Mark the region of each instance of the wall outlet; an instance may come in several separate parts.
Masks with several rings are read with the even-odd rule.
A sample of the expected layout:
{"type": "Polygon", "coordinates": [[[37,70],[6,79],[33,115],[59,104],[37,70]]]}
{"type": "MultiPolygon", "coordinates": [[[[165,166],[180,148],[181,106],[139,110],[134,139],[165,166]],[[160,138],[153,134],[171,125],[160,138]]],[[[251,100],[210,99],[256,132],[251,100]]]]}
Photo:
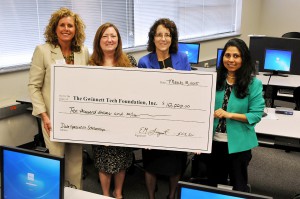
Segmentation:
{"type": "Polygon", "coordinates": [[[205,64],[204,62],[204,67],[207,68],[209,67],[209,65],[207,61],[205,64]]]}

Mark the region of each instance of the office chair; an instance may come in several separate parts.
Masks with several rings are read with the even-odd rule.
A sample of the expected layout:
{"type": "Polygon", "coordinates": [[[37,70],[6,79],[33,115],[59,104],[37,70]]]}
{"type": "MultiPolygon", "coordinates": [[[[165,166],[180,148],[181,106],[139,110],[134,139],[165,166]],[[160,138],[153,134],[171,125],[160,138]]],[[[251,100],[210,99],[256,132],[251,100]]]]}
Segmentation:
{"type": "Polygon", "coordinates": [[[300,38],[300,32],[288,32],[284,34],[283,33],[282,37],[289,38],[300,38]]]}
{"type": "Polygon", "coordinates": [[[293,93],[293,97],[295,102],[296,107],[295,105],[295,110],[299,110],[300,112],[300,86],[296,88],[295,89],[293,93]]]}

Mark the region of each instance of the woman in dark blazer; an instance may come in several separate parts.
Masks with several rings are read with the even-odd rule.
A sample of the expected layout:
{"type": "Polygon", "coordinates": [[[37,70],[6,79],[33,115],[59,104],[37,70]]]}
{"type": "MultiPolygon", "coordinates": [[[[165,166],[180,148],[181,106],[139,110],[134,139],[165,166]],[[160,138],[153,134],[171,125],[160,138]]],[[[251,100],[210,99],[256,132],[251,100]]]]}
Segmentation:
{"type": "MultiPolygon", "coordinates": [[[[178,52],[176,53],[171,53],[170,56],[172,64],[173,69],[178,70],[190,70],[190,65],[188,61],[187,56],[183,53],[178,52]]],[[[138,66],[141,68],[142,68],[161,69],[156,52],[152,52],[145,56],[140,59],[139,62],[138,66]]]]}
{"type": "MultiPolygon", "coordinates": [[[[149,34],[148,47],[147,49],[150,53],[140,59],[138,65],[139,68],[162,69],[169,70],[191,70],[186,54],[178,52],[178,35],[177,28],[174,22],[169,19],[163,18],[156,21],[150,29],[149,34]]],[[[186,159],[186,154],[185,152],[143,149],[143,163],[145,171],[145,177],[149,198],[150,199],[155,199],[155,191],[157,174],[169,176],[169,193],[167,198],[174,199],[177,184],[185,165],[186,159]]]]}

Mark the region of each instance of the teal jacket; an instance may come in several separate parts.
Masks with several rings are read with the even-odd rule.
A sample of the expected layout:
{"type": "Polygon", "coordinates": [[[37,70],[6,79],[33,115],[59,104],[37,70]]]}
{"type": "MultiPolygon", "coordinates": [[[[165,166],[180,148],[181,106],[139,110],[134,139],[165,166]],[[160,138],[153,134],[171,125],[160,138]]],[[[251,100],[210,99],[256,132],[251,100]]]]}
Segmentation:
{"type": "MultiPolygon", "coordinates": [[[[262,82],[258,79],[254,77],[252,81],[249,86],[249,94],[245,98],[241,99],[236,97],[235,94],[234,87],[231,93],[228,103],[227,110],[228,112],[245,114],[249,123],[241,122],[236,120],[226,119],[226,126],[228,141],[228,149],[230,154],[234,153],[248,150],[258,146],[258,142],[256,134],[254,127],[261,119],[265,106],[265,102],[262,93],[262,82]]],[[[215,103],[215,110],[222,108],[223,99],[225,90],[221,90],[216,92],[215,103]]],[[[219,119],[215,117],[214,122],[214,133],[218,123],[219,119]]]]}

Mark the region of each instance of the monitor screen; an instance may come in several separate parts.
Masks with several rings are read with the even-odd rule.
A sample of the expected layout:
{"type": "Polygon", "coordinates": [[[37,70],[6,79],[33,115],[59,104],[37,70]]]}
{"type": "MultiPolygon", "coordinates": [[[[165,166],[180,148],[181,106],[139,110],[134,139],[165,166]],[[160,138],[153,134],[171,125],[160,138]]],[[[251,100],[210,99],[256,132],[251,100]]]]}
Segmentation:
{"type": "Polygon", "coordinates": [[[225,189],[224,189],[197,184],[185,182],[180,181],[178,184],[178,199],[191,199],[195,198],[208,199],[216,198],[225,199],[272,199],[272,197],[265,196],[261,195],[253,194],[242,192],[225,189]]]}
{"type": "Polygon", "coordinates": [[[272,75],[279,75],[278,72],[290,72],[292,56],[292,51],[290,50],[271,49],[266,49],[265,52],[264,69],[268,71],[272,71],[273,72],[272,75]]]}
{"type": "Polygon", "coordinates": [[[200,44],[198,43],[189,43],[179,42],[178,45],[178,50],[181,52],[185,53],[187,55],[189,63],[192,64],[198,64],[200,49],[200,44]]]}
{"type": "Polygon", "coordinates": [[[58,157],[36,151],[14,147],[1,146],[1,194],[1,199],[26,199],[30,198],[51,199],[63,199],[64,187],[64,157],[58,157]]]}
{"type": "Polygon", "coordinates": [[[216,65],[216,69],[218,69],[220,66],[222,59],[221,55],[222,57],[223,48],[218,48],[217,51],[216,65]]]}

